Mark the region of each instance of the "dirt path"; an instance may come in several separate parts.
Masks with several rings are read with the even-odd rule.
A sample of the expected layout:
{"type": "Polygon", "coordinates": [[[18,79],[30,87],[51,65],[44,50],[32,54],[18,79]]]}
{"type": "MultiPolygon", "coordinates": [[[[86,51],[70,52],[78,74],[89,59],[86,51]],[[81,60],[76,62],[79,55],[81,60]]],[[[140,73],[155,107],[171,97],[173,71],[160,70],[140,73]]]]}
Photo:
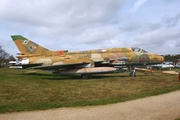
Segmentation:
{"type": "Polygon", "coordinates": [[[157,96],[149,97],[141,99],[114,104],[101,106],[84,107],[76,108],[62,108],[50,110],[40,111],[24,112],[16,113],[4,114],[0,114],[0,120],[111,120],[143,120],[174,120],[178,118],[180,118],[180,91],[177,91],[157,96]]]}

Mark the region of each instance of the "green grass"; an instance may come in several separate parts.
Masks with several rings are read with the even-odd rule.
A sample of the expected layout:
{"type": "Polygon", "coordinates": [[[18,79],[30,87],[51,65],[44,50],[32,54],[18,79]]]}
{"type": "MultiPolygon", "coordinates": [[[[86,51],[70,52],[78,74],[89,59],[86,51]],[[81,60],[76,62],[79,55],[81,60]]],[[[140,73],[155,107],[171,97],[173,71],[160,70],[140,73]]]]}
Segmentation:
{"type": "Polygon", "coordinates": [[[51,74],[50,72],[34,70],[12,69],[4,68],[0,68],[0,113],[37,110],[41,110],[53,108],[66,107],[71,107],[93,105],[101,105],[114,103],[141,98],[144,97],[161,94],[169,92],[180,89],[180,83],[178,80],[178,75],[170,75],[162,74],[158,72],[154,73],[150,73],[147,75],[143,75],[145,74],[137,71],[137,77],[129,77],[129,72],[115,74],[99,75],[93,75],[93,79],[86,80],[82,80],[79,75],[62,76],[58,75],[51,74]]]}

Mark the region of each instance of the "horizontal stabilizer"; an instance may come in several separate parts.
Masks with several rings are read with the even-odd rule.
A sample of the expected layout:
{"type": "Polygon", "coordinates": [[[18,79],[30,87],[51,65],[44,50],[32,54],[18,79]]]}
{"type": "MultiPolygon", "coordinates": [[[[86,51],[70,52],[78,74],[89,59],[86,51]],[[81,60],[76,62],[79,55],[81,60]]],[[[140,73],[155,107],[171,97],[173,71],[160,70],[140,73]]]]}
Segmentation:
{"type": "Polygon", "coordinates": [[[29,68],[37,66],[42,66],[43,63],[37,63],[33,64],[21,64],[11,65],[14,66],[22,66],[23,69],[29,68]]]}
{"type": "Polygon", "coordinates": [[[16,53],[16,55],[25,55],[25,53],[16,53]]]}

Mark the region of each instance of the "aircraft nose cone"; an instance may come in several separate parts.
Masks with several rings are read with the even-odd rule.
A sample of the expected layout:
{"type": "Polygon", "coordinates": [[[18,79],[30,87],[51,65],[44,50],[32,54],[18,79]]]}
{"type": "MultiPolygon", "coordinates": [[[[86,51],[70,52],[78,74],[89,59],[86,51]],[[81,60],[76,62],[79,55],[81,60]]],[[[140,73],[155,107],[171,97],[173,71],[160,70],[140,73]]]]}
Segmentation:
{"type": "Polygon", "coordinates": [[[164,58],[165,57],[161,56],[161,62],[164,62],[164,58]]]}
{"type": "Polygon", "coordinates": [[[164,57],[160,55],[155,55],[155,59],[156,57],[157,62],[162,63],[164,62],[164,57]]]}

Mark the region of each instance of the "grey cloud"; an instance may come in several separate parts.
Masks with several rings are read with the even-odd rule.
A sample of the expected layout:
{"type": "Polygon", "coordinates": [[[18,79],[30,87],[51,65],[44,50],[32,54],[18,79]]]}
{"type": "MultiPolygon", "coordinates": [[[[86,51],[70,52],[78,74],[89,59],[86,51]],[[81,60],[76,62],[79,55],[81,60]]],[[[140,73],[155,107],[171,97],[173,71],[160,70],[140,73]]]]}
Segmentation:
{"type": "MultiPolygon", "coordinates": [[[[170,49],[173,51],[176,49],[172,47],[179,47],[180,45],[180,44],[178,41],[180,37],[179,29],[173,28],[164,27],[164,25],[160,23],[152,23],[144,21],[133,21],[133,22],[129,24],[126,26],[120,28],[120,30],[131,35],[133,35],[134,39],[131,45],[132,45],[144,48],[148,51],[155,52],[159,51],[162,53],[164,52],[166,48],[170,49]],[[176,45],[174,44],[175,42],[176,40],[176,45]]],[[[172,23],[169,25],[175,25],[177,22],[179,18],[179,14],[172,18],[174,18],[172,23]]]]}
{"type": "Polygon", "coordinates": [[[108,22],[118,11],[124,3],[125,0],[112,0],[114,1],[106,0],[101,0],[97,1],[95,0],[85,0],[87,1],[81,0],[76,1],[72,0],[50,1],[43,0],[39,1],[37,0],[25,1],[17,0],[13,1],[11,0],[7,0],[7,2],[1,4],[0,13],[1,18],[5,21],[18,22],[24,24],[34,24],[34,25],[38,24],[43,26],[45,25],[54,26],[58,25],[61,26],[78,27],[87,24],[95,23],[99,22],[103,23],[104,22],[108,22]],[[7,8],[11,8],[12,9],[7,9],[7,8]],[[4,6],[6,7],[1,7],[4,6]]]}
{"type": "Polygon", "coordinates": [[[179,48],[180,48],[180,39],[179,37],[176,41],[176,45],[175,46],[179,48]]]}
{"type": "Polygon", "coordinates": [[[129,24],[125,26],[121,27],[120,26],[120,30],[128,32],[140,31],[138,30],[141,29],[143,26],[141,21],[134,21],[129,24]]]}
{"type": "Polygon", "coordinates": [[[98,43],[102,41],[105,41],[114,37],[115,37],[115,36],[118,31],[119,30],[109,27],[101,27],[103,28],[89,29],[88,29],[80,35],[78,37],[78,39],[77,37],[79,43],[83,43],[87,44],[92,43],[90,44],[94,43],[98,43]]]}
{"type": "Polygon", "coordinates": [[[33,0],[29,1],[15,0],[5,0],[7,1],[3,1],[0,5],[0,15],[1,19],[0,22],[10,26],[12,30],[13,29],[17,31],[27,31],[28,28],[28,34],[32,34],[42,36],[56,36],[71,35],[75,35],[80,34],[88,28],[90,28],[104,25],[105,24],[110,24],[111,20],[117,15],[122,6],[126,0],[116,0],[110,1],[112,0],[85,0],[87,1],[81,0],[76,1],[72,0],[52,0],[54,1],[46,0],[33,0]]]}
{"type": "Polygon", "coordinates": [[[175,30],[174,28],[174,30],[164,29],[161,29],[151,32],[146,33],[141,35],[135,39],[135,45],[140,46],[142,45],[147,47],[149,46],[153,46],[160,47],[166,44],[167,42],[171,41],[171,42],[176,40],[176,39],[180,38],[180,35],[179,30],[175,30]],[[161,46],[159,46],[160,44],[161,46]]]}
{"type": "Polygon", "coordinates": [[[166,16],[163,20],[166,27],[173,27],[179,24],[180,17],[180,13],[179,12],[176,16],[172,17],[168,17],[166,16]]]}
{"type": "Polygon", "coordinates": [[[148,25],[148,23],[144,25],[144,27],[143,31],[146,32],[157,30],[162,28],[164,26],[159,23],[149,23],[148,25]]]}
{"type": "Polygon", "coordinates": [[[139,33],[145,33],[151,31],[153,31],[159,29],[163,27],[164,26],[159,23],[149,23],[145,21],[140,20],[138,21],[134,21],[126,26],[124,27],[120,27],[120,30],[122,30],[126,32],[139,32],[137,33],[141,32],[139,33]]]}

